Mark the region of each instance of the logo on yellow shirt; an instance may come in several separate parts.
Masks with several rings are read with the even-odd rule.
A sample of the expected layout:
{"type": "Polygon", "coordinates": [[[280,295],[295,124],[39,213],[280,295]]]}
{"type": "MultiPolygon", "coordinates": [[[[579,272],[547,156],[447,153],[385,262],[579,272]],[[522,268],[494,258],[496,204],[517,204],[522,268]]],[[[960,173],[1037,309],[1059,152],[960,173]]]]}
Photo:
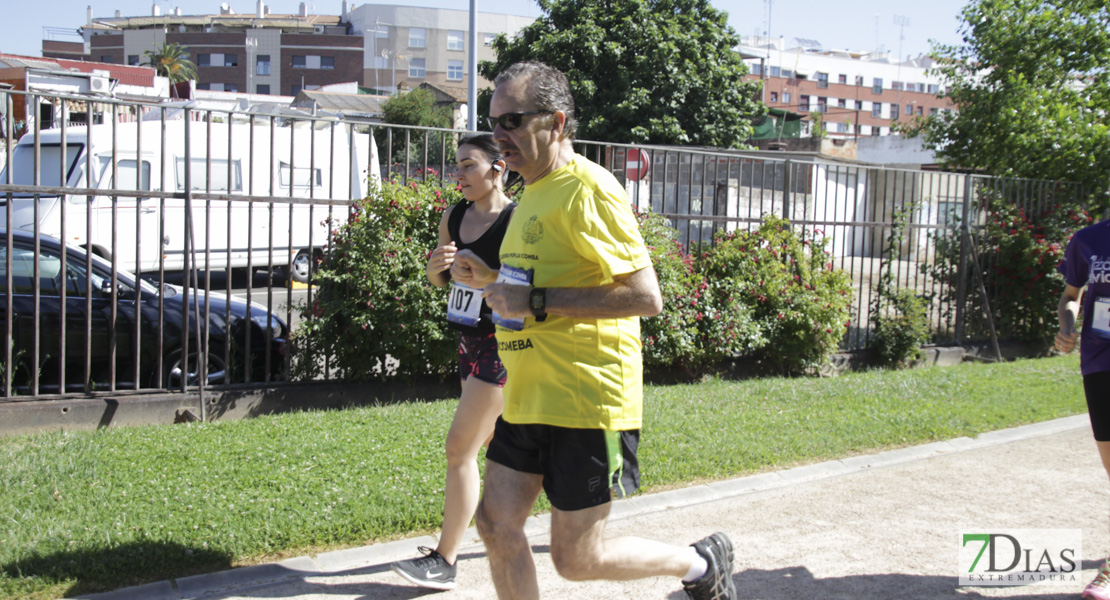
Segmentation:
{"type": "Polygon", "coordinates": [[[533,215],[524,226],[522,236],[523,241],[527,244],[538,244],[542,238],[544,233],[543,228],[543,224],[539,221],[537,216],[533,215]]]}

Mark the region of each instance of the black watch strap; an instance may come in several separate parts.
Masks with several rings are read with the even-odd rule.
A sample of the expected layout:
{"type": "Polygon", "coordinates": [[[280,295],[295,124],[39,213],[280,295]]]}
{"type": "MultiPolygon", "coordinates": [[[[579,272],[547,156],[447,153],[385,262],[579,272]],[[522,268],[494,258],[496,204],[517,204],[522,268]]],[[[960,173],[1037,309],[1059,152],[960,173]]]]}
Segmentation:
{"type": "Polygon", "coordinates": [[[531,288],[529,296],[529,306],[536,321],[543,322],[547,317],[546,306],[547,296],[547,292],[546,288],[531,288]]]}

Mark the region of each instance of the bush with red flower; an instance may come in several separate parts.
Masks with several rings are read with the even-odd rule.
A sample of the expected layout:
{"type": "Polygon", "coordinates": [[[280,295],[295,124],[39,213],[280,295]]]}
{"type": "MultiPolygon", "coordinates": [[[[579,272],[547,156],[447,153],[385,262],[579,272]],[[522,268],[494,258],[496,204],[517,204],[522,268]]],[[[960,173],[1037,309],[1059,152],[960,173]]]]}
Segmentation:
{"type": "Polygon", "coordinates": [[[351,382],[429,376],[447,377],[457,372],[456,336],[447,328],[444,316],[447,289],[433,287],[424,275],[427,258],[438,242],[438,227],[444,210],[459,200],[460,192],[431,181],[384,182],[354,207],[345,222],[333,221],[333,239],[313,277],[315,286],[310,302],[301,308],[303,319],[294,335],[292,370],[295,377],[309,380],[321,374],[325,366],[333,374],[351,382]]]}

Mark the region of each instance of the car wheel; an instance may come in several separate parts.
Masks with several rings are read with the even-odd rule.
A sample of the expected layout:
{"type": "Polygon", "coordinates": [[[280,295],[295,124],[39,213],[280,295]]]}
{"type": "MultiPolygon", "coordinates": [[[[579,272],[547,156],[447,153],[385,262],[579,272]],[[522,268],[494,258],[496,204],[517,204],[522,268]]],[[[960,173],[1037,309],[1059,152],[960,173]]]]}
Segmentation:
{"type": "Polygon", "coordinates": [[[288,277],[293,281],[299,283],[308,283],[310,270],[312,264],[313,256],[312,251],[303,249],[297,253],[292,262],[292,267],[288,277]]]}
{"type": "MultiPolygon", "coordinates": [[[[162,385],[167,389],[180,389],[183,379],[189,387],[199,385],[200,378],[198,358],[199,352],[190,352],[187,364],[183,364],[180,351],[175,351],[165,358],[163,365],[162,385]]],[[[218,385],[227,382],[227,367],[222,357],[215,353],[209,352],[206,369],[207,376],[206,386],[218,385]]]]}

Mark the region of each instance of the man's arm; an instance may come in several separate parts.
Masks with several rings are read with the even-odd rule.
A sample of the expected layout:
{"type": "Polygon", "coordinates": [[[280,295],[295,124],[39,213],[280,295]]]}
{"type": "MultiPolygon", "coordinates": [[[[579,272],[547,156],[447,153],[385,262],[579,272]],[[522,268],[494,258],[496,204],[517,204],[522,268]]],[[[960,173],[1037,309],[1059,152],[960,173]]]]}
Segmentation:
{"type": "MultiPolygon", "coordinates": [[[[593,288],[547,288],[546,310],[547,314],[584,319],[598,319],[649,316],[657,315],[662,309],[662,299],[654,268],[649,266],[634,272],[615,276],[613,283],[593,288]]],[[[533,316],[528,303],[529,286],[495,283],[486,286],[484,296],[488,305],[497,313],[508,318],[520,318],[533,316]]]]}

